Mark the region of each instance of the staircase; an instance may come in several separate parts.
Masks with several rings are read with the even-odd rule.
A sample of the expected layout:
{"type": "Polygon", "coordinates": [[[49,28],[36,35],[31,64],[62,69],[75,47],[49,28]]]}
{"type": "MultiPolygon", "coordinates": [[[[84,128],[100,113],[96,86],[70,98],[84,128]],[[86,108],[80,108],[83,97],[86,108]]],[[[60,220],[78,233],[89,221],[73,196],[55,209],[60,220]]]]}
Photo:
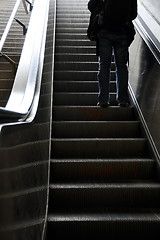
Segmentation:
{"type": "MultiPolygon", "coordinates": [[[[25,37],[23,34],[23,30],[21,26],[14,20],[10,30],[6,41],[2,50],[2,52],[8,56],[8,57],[12,60],[10,61],[0,55],[0,107],[5,107],[5,106],[7,102],[13,85],[14,77],[15,79],[16,68],[18,64],[22,49],[25,37]],[[11,63],[11,62],[15,62],[15,65],[11,63]]],[[[0,1],[0,39],[8,22],[8,21],[13,9],[16,2],[16,0],[2,0],[2,4],[0,1]]],[[[19,8],[17,12],[16,17],[18,19],[27,26],[30,18],[30,14],[26,15],[23,5],[21,0],[21,2],[19,8]]]]}
{"type": "Polygon", "coordinates": [[[47,240],[54,239],[62,239],[68,237],[71,239],[117,239],[117,237],[122,237],[126,239],[145,237],[156,237],[160,230],[160,185],[157,179],[156,162],[152,159],[150,148],[134,106],[123,108],[116,106],[115,95],[116,88],[115,79],[114,62],[111,74],[111,106],[105,109],[100,108],[96,106],[98,89],[96,76],[97,70],[97,60],[94,43],[89,42],[86,37],[86,29],[88,24],[89,12],[87,9],[88,0],[57,0],[57,16],[54,82],[53,115],[51,159],[49,207],[48,226],[48,233],[47,240]]]}

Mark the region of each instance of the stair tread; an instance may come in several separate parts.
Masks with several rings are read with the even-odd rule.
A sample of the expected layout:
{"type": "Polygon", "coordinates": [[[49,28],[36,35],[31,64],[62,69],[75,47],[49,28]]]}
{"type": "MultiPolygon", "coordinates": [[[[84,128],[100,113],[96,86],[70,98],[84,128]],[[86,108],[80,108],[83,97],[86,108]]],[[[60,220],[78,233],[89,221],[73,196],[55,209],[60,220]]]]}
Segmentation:
{"type": "Polygon", "coordinates": [[[110,221],[108,222],[115,221],[136,221],[140,222],[141,220],[149,222],[152,221],[157,221],[160,223],[159,218],[160,220],[160,208],[137,208],[119,208],[121,209],[116,208],[112,209],[113,208],[104,208],[106,209],[102,209],[96,210],[97,209],[91,210],[86,210],[76,211],[72,209],[70,209],[65,212],[64,208],[62,213],[60,209],[59,209],[54,213],[50,213],[48,217],[48,221],[80,221],[110,221]]]}
{"type": "MultiPolygon", "coordinates": [[[[119,112],[117,111],[125,112],[130,111],[135,109],[133,108],[135,107],[131,106],[125,108],[121,108],[117,106],[114,106],[106,108],[101,108],[97,106],[84,106],[80,107],[77,107],[83,109],[88,109],[86,108],[93,109],[103,111],[113,110],[119,112]]],[[[69,109],[67,108],[77,109],[77,108],[76,106],[54,106],[54,108],[69,109]]]]}
{"type": "Polygon", "coordinates": [[[117,137],[113,138],[114,137],[110,138],[102,138],[98,137],[100,138],[52,138],[52,141],[91,141],[89,142],[94,141],[146,141],[146,138],[115,138],[117,137]]]}
{"type": "Polygon", "coordinates": [[[112,158],[107,159],[103,158],[104,159],[64,159],[66,158],[59,159],[53,158],[55,159],[51,159],[51,162],[72,162],[76,163],[81,162],[87,163],[86,162],[96,163],[95,162],[99,163],[108,162],[106,163],[111,162],[133,162],[131,161],[136,162],[142,162],[146,161],[151,162],[156,162],[153,159],[149,158],[137,158],[131,159],[133,158],[123,159],[119,158],[111,159],[112,158]]]}
{"type": "Polygon", "coordinates": [[[125,182],[118,182],[101,183],[103,182],[97,183],[91,183],[93,182],[87,183],[51,183],[50,185],[50,189],[79,189],[77,190],[84,189],[97,189],[95,188],[102,189],[110,189],[108,188],[115,189],[119,189],[119,191],[120,191],[127,188],[127,189],[131,188],[129,189],[141,188],[146,189],[151,188],[155,189],[160,189],[160,183],[157,182],[152,180],[153,181],[146,180],[145,182],[144,180],[140,182],[135,180],[131,181],[125,182]]]}
{"type": "MultiPolygon", "coordinates": [[[[96,95],[97,97],[98,92],[99,91],[95,92],[54,92],[54,95],[62,95],[66,96],[64,95],[68,96],[66,95],[71,96],[69,95],[74,96],[86,96],[91,95],[92,96],[96,95]]],[[[115,93],[109,93],[112,94],[117,94],[115,93]]]]}

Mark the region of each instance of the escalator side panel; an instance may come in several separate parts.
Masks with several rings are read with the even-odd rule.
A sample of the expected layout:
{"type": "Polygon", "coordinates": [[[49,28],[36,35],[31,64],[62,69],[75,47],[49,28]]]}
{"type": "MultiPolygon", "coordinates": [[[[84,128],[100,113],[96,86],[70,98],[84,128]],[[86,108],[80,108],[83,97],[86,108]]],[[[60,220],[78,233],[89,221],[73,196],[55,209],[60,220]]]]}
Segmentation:
{"type": "Polygon", "coordinates": [[[160,74],[160,66],[150,50],[147,45],[137,32],[134,43],[130,46],[130,83],[132,88],[141,110],[146,123],[150,132],[152,138],[158,151],[158,155],[160,152],[160,120],[159,122],[160,114],[160,80],[159,82],[160,74]]]}
{"type": "Polygon", "coordinates": [[[11,240],[35,240],[44,239],[47,216],[48,187],[50,151],[50,130],[52,94],[52,77],[53,51],[53,47],[51,44],[51,40],[53,43],[54,9],[54,0],[50,2],[50,10],[44,62],[40,99],[36,117],[32,123],[16,123],[3,127],[0,136],[0,239],[11,240]]]}

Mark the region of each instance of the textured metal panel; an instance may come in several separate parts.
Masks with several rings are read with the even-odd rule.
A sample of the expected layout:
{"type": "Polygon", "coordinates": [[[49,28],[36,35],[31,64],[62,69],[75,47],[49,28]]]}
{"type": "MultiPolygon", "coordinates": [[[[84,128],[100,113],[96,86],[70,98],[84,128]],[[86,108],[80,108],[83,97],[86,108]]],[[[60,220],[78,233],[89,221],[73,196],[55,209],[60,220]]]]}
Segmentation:
{"type": "Polygon", "coordinates": [[[142,112],[155,144],[160,154],[160,80],[159,82],[160,76],[160,66],[156,60],[146,44],[137,32],[135,40],[131,46],[130,51],[130,82],[133,90],[142,112]]]}
{"type": "MultiPolygon", "coordinates": [[[[0,217],[0,239],[11,240],[37,240],[44,239],[47,216],[48,186],[49,170],[50,148],[50,134],[51,106],[52,96],[51,92],[52,72],[52,66],[46,78],[42,77],[41,93],[39,105],[36,116],[33,122],[29,123],[16,123],[3,127],[0,136],[0,217]]],[[[54,0],[49,3],[50,4],[49,33],[46,40],[46,50],[49,43],[48,39],[52,36],[50,40],[53,40],[54,24],[54,0]]],[[[50,47],[50,53],[44,58],[44,63],[52,65],[53,61],[53,49],[50,47]]],[[[44,67],[43,72],[44,73],[49,70],[44,67]]]]}

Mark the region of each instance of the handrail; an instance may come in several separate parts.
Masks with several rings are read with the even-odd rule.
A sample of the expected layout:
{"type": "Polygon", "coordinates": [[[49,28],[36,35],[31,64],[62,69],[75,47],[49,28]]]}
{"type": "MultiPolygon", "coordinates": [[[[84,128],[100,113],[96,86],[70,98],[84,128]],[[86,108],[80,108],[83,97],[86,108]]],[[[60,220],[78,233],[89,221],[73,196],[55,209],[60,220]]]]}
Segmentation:
{"type": "Polygon", "coordinates": [[[0,116],[3,117],[10,118],[25,119],[30,113],[34,106],[36,112],[35,102],[33,100],[36,95],[36,103],[38,106],[38,99],[36,90],[38,86],[40,93],[40,84],[42,72],[45,46],[46,33],[47,29],[47,25],[49,6],[49,0],[34,0],[34,6],[28,28],[24,44],[22,51],[20,60],[15,78],[14,84],[7,104],[4,108],[0,107],[0,116]]]}
{"type": "Polygon", "coordinates": [[[9,31],[10,29],[15,16],[21,1],[22,0],[17,0],[12,12],[9,20],[7,24],[1,39],[0,42],[0,52],[1,52],[6,39],[9,31]]]}
{"type": "Polygon", "coordinates": [[[137,30],[155,57],[159,64],[160,64],[160,33],[159,24],[154,17],[153,18],[154,13],[151,14],[145,7],[141,1],[139,1],[138,4],[138,15],[136,19],[134,20],[134,24],[137,30]]]}
{"type": "Polygon", "coordinates": [[[137,30],[143,39],[146,43],[153,54],[160,65],[160,49],[155,38],[146,25],[141,17],[138,15],[137,19],[134,22],[134,24],[137,30]]]}

